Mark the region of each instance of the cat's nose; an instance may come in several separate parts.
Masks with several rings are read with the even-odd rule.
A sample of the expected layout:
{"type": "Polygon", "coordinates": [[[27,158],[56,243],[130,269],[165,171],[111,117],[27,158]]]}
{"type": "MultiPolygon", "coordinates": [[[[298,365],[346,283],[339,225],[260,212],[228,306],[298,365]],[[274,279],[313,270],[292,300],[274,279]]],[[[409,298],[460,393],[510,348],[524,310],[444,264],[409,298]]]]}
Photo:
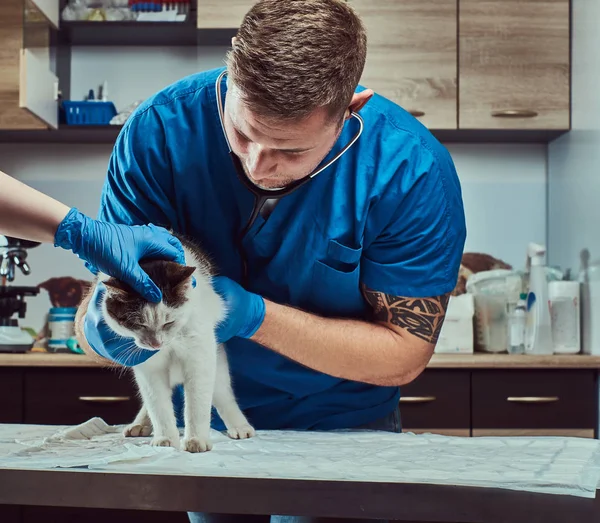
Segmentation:
{"type": "Polygon", "coordinates": [[[162,346],[161,342],[156,339],[149,339],[148,342],[149,347],[154,349],[158,349],[162,346]]]}

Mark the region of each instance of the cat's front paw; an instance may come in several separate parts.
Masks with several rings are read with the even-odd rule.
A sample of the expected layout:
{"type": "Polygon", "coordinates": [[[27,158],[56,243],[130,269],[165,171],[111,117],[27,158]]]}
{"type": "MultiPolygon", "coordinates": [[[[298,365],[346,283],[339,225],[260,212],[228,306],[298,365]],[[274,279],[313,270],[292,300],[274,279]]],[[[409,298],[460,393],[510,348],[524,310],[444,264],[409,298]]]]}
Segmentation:
{"type": "Polygon", "coordinates": [[[233,427],[227,430],[228,436],[233,439],[246,439],[255,436],[255,430],[250,424],[246,424],[239,427],[233,427]]]}
{"type": "Polygon", "coordinates": [[[193,453],[197,453],[209,451],[212,449],[212,444],[209,438],[192,437],[183,439],[183,449],[188,452],[193,453]]]}
{"type": "Polygon", "coordinates": [[[147,437],[151,435],[152,431],[152,426],[148,425],[135,424],[131,424],[124,429],[123,434],[126,437],[147,437]]]}
{"type": "Polygon", "coordinates": [[[178,449],[179,447],[179,438],[159,437],[154,437],[150,444],[151,446],[166,447],[172,447],[178,449]]]}

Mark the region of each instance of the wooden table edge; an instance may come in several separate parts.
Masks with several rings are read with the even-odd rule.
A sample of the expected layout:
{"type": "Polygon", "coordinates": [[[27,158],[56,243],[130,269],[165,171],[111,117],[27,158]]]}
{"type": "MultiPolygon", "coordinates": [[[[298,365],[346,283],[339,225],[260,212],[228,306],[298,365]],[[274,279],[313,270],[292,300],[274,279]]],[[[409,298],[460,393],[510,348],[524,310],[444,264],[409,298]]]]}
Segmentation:
{"type": "Polygon", "coordinates": [[[592,522],[600,520],[600,503],[597,495],[595,499],[564,495],[544,494],[504,489],[408,483],[303,480],[295,479],[261,479],[149,474],[79,470],[26,470],[0,469],[0,504],[167,511],[184,512],[188,511],[242,514],[306,515],[326,517],[392,519],[400,521],[418,521],[459,523],[528,523],[532,521],[559,523],[565,521],[592,522]]]}

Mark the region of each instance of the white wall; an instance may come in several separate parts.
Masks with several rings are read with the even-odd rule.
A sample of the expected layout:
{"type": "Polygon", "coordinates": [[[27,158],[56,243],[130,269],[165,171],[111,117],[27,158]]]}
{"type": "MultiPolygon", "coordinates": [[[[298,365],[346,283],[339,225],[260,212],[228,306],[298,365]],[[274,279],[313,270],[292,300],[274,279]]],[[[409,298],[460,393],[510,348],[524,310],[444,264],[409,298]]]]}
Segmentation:
{"type": "MultiPolygon", "coordinates": [[[[542,145],[449,145],[449,149],[455,161],[462,183],[467,218],[468,234],[466,250],[488,252],[518,267],[524,264],[526,246],[529,241],[546,242],[546,147],[542,145]]],[[[108,81],[110,97],[119,110],[137,99],[142,99],[181,77],[199,70],[220,66],[223,61],[225,48],[171,48],[167,49],[127,48],[76,48],[72,58],[72,98],[83,98],[89,89],[108,81]]],[[[0,169],[86,213],[95,216],[111,147],[106,145],[6,145],[0,145],[0,169]]],[[[17,282],[24,285],[34,285],[52,276],[71,276],[88,279],[90,275],[79,260],[69,253],[44,244],[30,252],[32,276],[19,278],[17,282]]],[[[35,328],[41,327],[49,302],[45,293],[28,301],[28,317],[24,323],[35,328]]]]}
{"type": "Polygon", "coordinates": [[[579,271],[580,263],[580,254],[583,249],[589,249],[592,259],[600,259],[600,95],[600,36],[597,23],[600,18],[600,2],[585,0],[573,0],[572,87],[572,131],[549,145],[549,259],[551,263],[564,265],[579,271]]]}

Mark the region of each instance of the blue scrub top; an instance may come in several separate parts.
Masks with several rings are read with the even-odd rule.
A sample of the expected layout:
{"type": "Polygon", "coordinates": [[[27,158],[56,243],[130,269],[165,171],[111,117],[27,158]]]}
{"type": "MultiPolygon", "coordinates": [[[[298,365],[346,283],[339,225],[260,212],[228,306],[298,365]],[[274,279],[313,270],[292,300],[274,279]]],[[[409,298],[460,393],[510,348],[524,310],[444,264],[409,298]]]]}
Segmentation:
{"type": "MultiPolygon", "coordinates": [[[[266,220],[259,216],[244,240],[249,270],[248,289],[278,303],[288,304],[323,316],[365,318],[368,310],[359,285],[393,295],[409,297],[431,297],[450,292],[456,283],[466,232],[460,185],[450,154],[413,116],[385,98],[375,95],[360,112],[365,124],[363,135],[338,161],[295,192],[281,200],[266,220]]],[[[242,265],[234,241],[252,211],[253,197],[237,178],[218,116],[215,84],[222,68],[188,76],[147,99],[128,120],[115,144],[101,201],[99,219],[126,224],[155,223],[195,238],[211,256],[220,273],[240,282],[242,265]]],[[[399,388],[375,386],[332,377],[303,366],[249,340],[234,338],[227,345],[234,389],[243,410],[257,429],[332,429],[356,427],[386,415],[398,405],[399,388]]],[[[349,119],[328,158],[344,147],[358,131],[358,121],[349,119]]],[[[215,416],[213,427],[223,429],[222,421],[215,416]]],[[[222,79],[223,99],[228,88],[222,79]]],[[[174,395],[180,406],[181,390],[174,395]]]]}

